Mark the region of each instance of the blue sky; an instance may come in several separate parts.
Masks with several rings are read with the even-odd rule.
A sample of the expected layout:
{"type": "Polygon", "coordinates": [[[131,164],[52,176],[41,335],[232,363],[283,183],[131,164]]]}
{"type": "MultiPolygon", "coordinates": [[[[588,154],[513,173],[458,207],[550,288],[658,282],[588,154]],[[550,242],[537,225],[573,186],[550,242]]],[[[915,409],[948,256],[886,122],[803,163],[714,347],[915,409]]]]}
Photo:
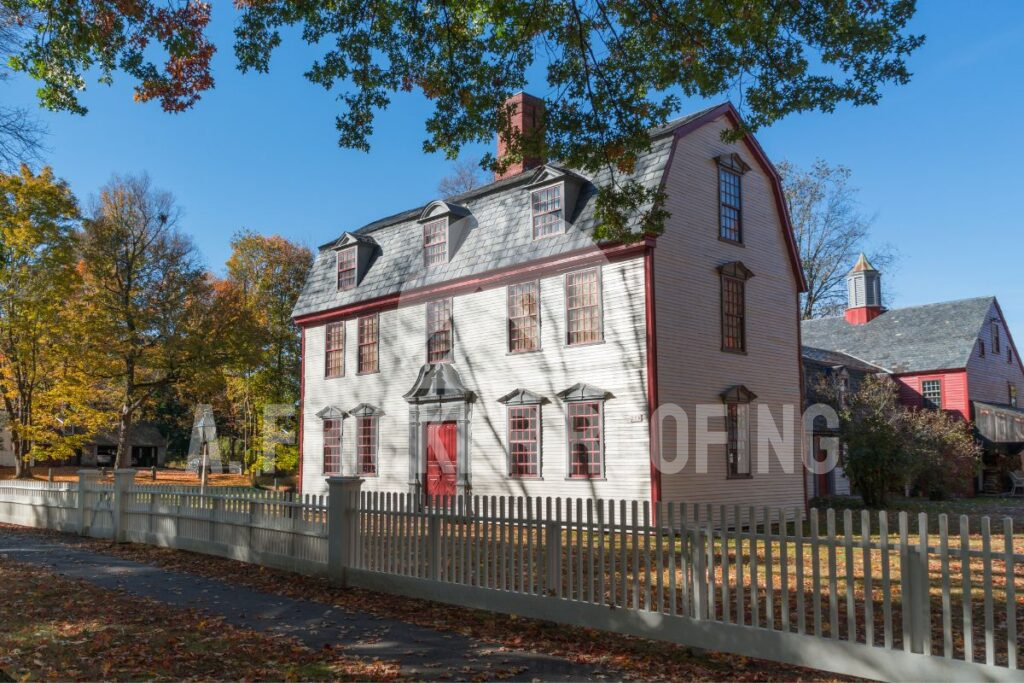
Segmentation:
{"type": "MultiPolygon", "coordinates": [[[[84,201],[114,173],[148,171],[157,185],[173,192],[185,210],[185,224],[213,270],[219,270],[228,254],[230,236],[241,227],[283,235],[315,247],[345,230],[435,198],[437,181],[451,169],[441,155],[424,156],[421,147],[429,104],[415,95],[400,96],[377,120],[370,154],[338,149],[333,123],[336,107],[333,96],[302,78],[313,53],[293,40],[277,53],[269,75],[242,75],[235,70],[230,34],[234,13],[227,2],[214,4],[214,36],[220,48],[214,63],[215,87],[192,112],[167,115],[156,104],[134,104],[128,83],[121,78],[111,87],[91,85],[83,100],[91,111],[86,117],[40,112],[50,131],[46,159],[84,201]]],[[[1019,165],[1024,152],[1024,133],[1017,123],[1024,101],[1020,46],[1024,41],[1024,3],[1011,0],[970,5],[943,0],[922,1],[911,30],[928,35],[926,45],[910,59],[914,78],[909,86],[888,89],[878,107],[841,107],[836,113],[795,115],[757,135],[770,157],[807,166],[817,156],[851,167],[864,211],[875,216],[874,239],[895,245],[903,255],[897,271],[882,280],[897,306],[991,294],[998,296],[1019,344],[1024,345],[1024,229],[1018,207],[1023,177],[1019,165]]],[[[33,82],[18,77],[1,89],[5,102],[35,106],[33,82]]],[[[695,109],[707,103],[693,100],[686,108],[695,109]]],[[[478,158],[483,147],[465,151],[478,158]]],[[[545,95],[543,82],[531,90],[545,95]]]]}

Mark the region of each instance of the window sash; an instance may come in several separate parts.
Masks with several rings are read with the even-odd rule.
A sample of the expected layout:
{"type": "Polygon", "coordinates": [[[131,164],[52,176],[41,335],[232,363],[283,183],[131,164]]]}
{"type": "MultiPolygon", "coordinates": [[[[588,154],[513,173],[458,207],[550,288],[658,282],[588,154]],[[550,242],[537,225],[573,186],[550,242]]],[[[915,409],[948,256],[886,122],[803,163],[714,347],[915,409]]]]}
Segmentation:
{"type": "Polygon", "coordinates": [[[428,303],[426,309],[427,327],[427,363],[433,363],[451,362],[453,342],[452,302],[450,298],[428,303]]]}
{"type": "Polygon", "coordinates": [[[343,377],[345,373],[344,353],[345,349],[345,322],[337,322],[327,324],[325,332],[326,339],[325,348],[325,378],[334,378],[343,377]]]}
{"type": "Polygon", "coordinates": [[[348,247],[337,252],[337,290],[346,290],[355,287],[357,278],[357,260],[356,247],[348,247]]]}
{"type": "Polygon", "coordinates": [[[323,475],[341,475],[342,420],[338,419],[324,419],[323,424],[323,475]]]}
{"type": "Polygon", "coordinates": [[[424,249],[424,265],[428,268],[435,265],[443,264],[448,262],[448,254],[447,233],[448,223],[447,218],[443,218],[426,223],[423,227],[424,249]]]}
{"type": "Polygon", "coordinates": [[[937,380],[923,380],[921,384],[922,405],[927,408],[942,408],[942,381],[937,380]]]}
{"type": "Polygon", "coordinates": [[[730,241],[737,242],[742,242],[742,225],[741,174],[719,165],[720,238],[730,241]]]}
{"type": "Polygon", "coordinates": [[[534,351],[540,348],[539,330],[540,326],[539,291],[539,285],[537,281],[514,285],[510,285],[507,289],[508,343],[509,352],[516,353],[534,351]]]}
{"type": "Polygon", "coordinates": [[[539,405],[527,405],[525,406],[509,406],[507,430],[509,447],[509,468],[510,476],[514,478],[536,478],[540,476],[539,454],[540,434],[539,405]]]}
{"type": "Polygon", "coordinates": [[[722,350],[742,352],[746,350],[745,339],[745,281],[722,274],[721,282],[722,350]]]}
{"type": "Polygon", "coordinates": [[[601,478],[603,474],[603,404],[599,402],[569,402],[568,407],[568,432],[569,478],[601,478]]]}
{"type": "Polygon", "coordinates": [[[533,239],[539,239],[559,234],[562,230],[563,211],[562,200],[562,185],[554,185],[553,186],[539,189],[531,193],[531,210],[533,234],[533,239]]]}
{"type": "Polygon", "coordinates": [[[379,371],[379,318],[378,313],[358,318],[358,347],[357,372],[361,374],[375,373],[379,371]]]}
{"type": "Polygon", "coordinates": [[[603,340],[601,279],[597,267],[585,270],[566,274],[565,279],[566,339],[568,345],[575,345],[599,342],[603,340]]]}
{"type": "Polygon", "coordinates": [[[751,476],[750,442],[749,435],[749,404],[729,403],[727,407],[726,424],[728,438],[727,443],[727,452],[728,474],[732,477],[742,477],[751,476]]]}
{"type": "Polygon", "coordinates": [[[378,475],[377,466],[378,440],[377,420],[376,416],[357,417],[356,447],[356,466],[358,474],[363,475],[374,476],[378,475]]]}
{"type": "Polygon", "coordinates": [[[1001,351],[1001,346],[1000,331],[998,323],[994,322],[991,325],[992,349],[994,354],[999,354],[1001,351]]]}

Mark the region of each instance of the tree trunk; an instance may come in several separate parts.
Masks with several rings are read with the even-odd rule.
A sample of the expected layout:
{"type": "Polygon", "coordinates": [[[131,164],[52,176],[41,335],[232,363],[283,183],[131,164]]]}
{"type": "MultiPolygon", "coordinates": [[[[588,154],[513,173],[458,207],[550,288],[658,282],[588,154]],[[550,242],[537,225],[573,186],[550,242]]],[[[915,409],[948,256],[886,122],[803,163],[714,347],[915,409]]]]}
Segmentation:
{"type": "Polygon", "coordinates": [[[129,437],[132,424],[133,412],[129,404],[122,406],[119,423],[118,445],[115,463],[116,469],[126,469],[131,467],[131,458],[129,437]]]}

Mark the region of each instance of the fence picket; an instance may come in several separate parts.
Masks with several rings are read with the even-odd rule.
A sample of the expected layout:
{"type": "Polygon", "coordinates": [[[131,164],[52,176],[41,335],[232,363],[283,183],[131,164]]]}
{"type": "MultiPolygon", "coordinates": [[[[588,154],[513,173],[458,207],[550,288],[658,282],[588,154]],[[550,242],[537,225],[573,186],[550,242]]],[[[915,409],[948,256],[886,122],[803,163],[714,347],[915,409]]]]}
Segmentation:
{"type": "Polygon", "coordinates": [[[835,511],[830,507],[826,512],[826,524],[828,568],[829,604],[829,634],[832,639],[839,639],[838,589],[837,548],[837,539],[835,523],[835,511]]]}
{"type": "Polygon", "coordinates": [[[804,555],[804,529],[802,517],[802,510],[794,508],[793,513],[795,536],[795,572],[796,594],[797,628],[798,634],[806,634],[804,555]]]}
{"type": "Polygon", "coordinates": [[[755,506],[750,506],[749,511],[748,539],[750,550],[750,565],[749,570],[750,586],[751,626],[760,627],[760,608],[758,558],[757,512],[755,506]]]}
{"type": "Polygon", "coordinates": [[[1018,669],[1017,620],[1017,606],[1015,582],[1015,554],[1013,528],[1013,520],[1009,517],[1004,517],[1004,553],[1006,593],[1006,609],[1007,645],[1008,667],[1012,669],[1018,669]]]}
{"type": "Polygon", "coordinates": [[[586,505],[587,545],[587,575],[586,579],[587,589],[587,601],[591,603],[595,602],[594,596],[595,586],[595,559],[594,536],[594,528],[593,499],[588,499],[586,505]]]}
{"type": "Polygon", "coordinates": [[[778,508],[777,513],[779,533],[781,586],[779,602],[781,613],[781,629],[786,632],[790,632],[790,606],[788,553],[789,547],[789,537],[786,517],[783,509],[778,508]]]}
{"type": "Polygon", "coordinates": [[[963,635],[965,660],[969,662],[973,662],[973,622],[972,587],[970,574],[969,523],[969,518],[965,515],[960,516],[960,555],[961,571],[963,635]]]}
{"type": "Polygon", "coordinates": [[[605,550],[606,544],[605,515],[605,500],[597,500],[597,510],[596,510],[598,530],[598,563],[599,567],[598,574],[598,604],[604,605],[607,604],[606,595],[606,554],[605,550]]]}
{"type": "Polygon", "coordinates": [[[985,639],[985,663],[991,667],[995,662],[994,625],[992,569],[991,536],[991,526],[990,517],[986,515],[981,518],[983,579],[983,596],[985,639]]]}
{"type": "Polygon", "coordinates": [[[765,507],[762,512],[764,523],[763,527],[765,551],[765,573],[766,579],[765,602],[766,613],[765,617],[766,627],[770,630],[775,630],[774,589],[774,583],[773,536],[772,532],[773,520],[770,509],[765,507]]]}
{"type": "Polygon", "coordinates": [[[844,513],[844,544],[845,566],[845,586],[847,617],[847,639],[852,642],[857,642],[857,613],[855,601],[854,547],[852,534],[853,520],[852,510],[846,509],[844,513]]]}
{"type": "Polygon", "coordinates": [[[735,594],[736,606],[736,618],[735,623],[739,625],[744,625],[746,620],[745,615],[745,606],[744,602],[745,598],[744,577],[743,569],[744,565],[744,559],[741,513],[739,505],[734,505],[734,521],[733,538],[736,551],[736,559],[734,563],[736,580],[735,594]]]}
{"type": "Polygon", "coordinates": [[[652,610],[651,562],[650,547],[650,540],[651,536],[650,529],[651,525],[650,508],[649,501],[644,500],[642,508],[643,520],[643,555],[644,577],[643,608],[649,611],[652,610]]]}
{"type": "Polygon", "coordinates": [[[632,558],[631,556],[632,568],[632,605],[633,609],[640,609],[639,562],[638,521],[638,502],[634,499],[631,503],[631,518],[632,524],[630,528],[631,536],[630,535],[632,558]]]}
{"type": "Polygon", "coordinates": [[[867,510],[861,510],[860,526],[864,583],[864,602],[865,644],[874,645],[874,609],[873,566],[871,548],[871,530],[870,515],[867,510]]]}
{"type": "Polygon", "coordinates": [[[668,607],[670,615],[676,615],[678,606],[677,601],[676,553],[675,507],[673,502],[669,501],[667,507],[667,535],[668,543],[669,603],[668,607]]]}

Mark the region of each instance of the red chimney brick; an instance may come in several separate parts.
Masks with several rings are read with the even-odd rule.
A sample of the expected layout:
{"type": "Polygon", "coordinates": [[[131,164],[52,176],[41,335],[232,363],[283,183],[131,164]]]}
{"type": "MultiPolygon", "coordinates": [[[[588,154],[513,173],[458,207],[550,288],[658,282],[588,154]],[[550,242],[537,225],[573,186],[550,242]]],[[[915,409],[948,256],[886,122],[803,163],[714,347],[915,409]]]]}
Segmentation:
{"type": "MultiPolygon", "coordinates": [[[[544,111],[544,103],[542,99],[520,92],[508,99],[507,104],[516,105],[516,110],[512,117],[512,127],[527,136],[537,131],[540,127],[544,111]]],[[[545,160],[539,157],[527,157],[521,160],[509,165],[504,172],[496,174],[496,180],[512,176],[543,164],[545,160]]],[[[497,149],[498,159],[506,157],[506,142],[499,134],[497,149]]]]}

